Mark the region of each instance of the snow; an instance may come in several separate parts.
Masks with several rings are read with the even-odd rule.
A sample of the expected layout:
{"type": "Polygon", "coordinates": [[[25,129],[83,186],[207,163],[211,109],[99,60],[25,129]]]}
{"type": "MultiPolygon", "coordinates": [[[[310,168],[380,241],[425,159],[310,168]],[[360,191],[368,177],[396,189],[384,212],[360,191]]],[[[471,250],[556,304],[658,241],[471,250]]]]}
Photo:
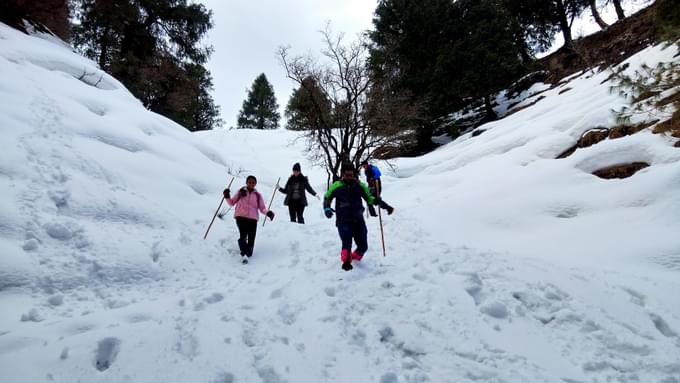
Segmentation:
{"type": "MultiPolygon", "coordinates": [[[[236,189],[253,173],[267,203],[279,176],[283,184],[297,161],[319,194],[326,189],[326,173],[306,160],[304,142],[291,131],[220,130],[193,134],[168,120],[145,110],[120,83],[62,45],[40,36],[27,36],[0,24],[0,135],[0,313],[0,379],[3,383],[45,381],[130,382],[571,382],[680,382],[680,306],[676,292],[680,286],[680,152],[670,137],[643,132],[580,149],[566,159],[554,159],[590,128],[615,126],[613,111],[627,102],[609,89],[609,72],[584,72],[552,89],[541,83],[520,97],[526,105],[543,96],[535,105],[483,127],[486,131],[475,138],[469,133],[425,156],[378,164],[383,172],[384,197],[397,211],[383,218],[387,257],[382,257],[378,220],[369,219],[369,252],[351,273],[340,270],[338,236],[334,224],[323,216],[320,202],[310,197],[304,225],[289,223],[281,194],[274,196],[275,220],[259,226],[254,256],[248,266],[241,265],[236,246],[237,231],[231,213],[214,223],[206,240],[201,239],[232,175],[236,189]],[[603,166],[642,160],[652,165],[624,180],[604,180],[589,174],[603,166]],[[81,73],[96,73],[84,82],[81,73]]],[[[642,63],[676,60],[674,47],[655,46],[630,58],[631,70],[642,63]]]]}

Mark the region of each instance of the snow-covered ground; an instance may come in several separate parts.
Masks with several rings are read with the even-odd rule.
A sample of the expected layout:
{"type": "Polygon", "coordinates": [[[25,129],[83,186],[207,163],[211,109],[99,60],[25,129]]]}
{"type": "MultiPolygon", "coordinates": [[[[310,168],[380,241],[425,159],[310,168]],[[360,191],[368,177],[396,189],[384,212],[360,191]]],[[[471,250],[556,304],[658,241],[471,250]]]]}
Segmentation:
{"type": "MultiPolygon", "coordinates": [[[[333,222],[323,218],[319,201],[310,198],[306,226],[289,223],[279,193],[274,199],[275,220],[259,227],[254,258],[244,267],[236,253],[237,230],[231,216],[216,221],[206,241],[202,237],[232,174],[240,187],[249,173],[259,177],[258,188],[268,201],[279,176],[283,183],[298,160],[317,192],[325,192],[325,173],[306,162],[304,144],[288,131],[215,131],[192,134],[170,121],[145,110],[119,82],[98,70],[94,64],[47,40],[24,35],[0,25],[0,382],[382,382],[680,382],[680,151],[669,138],[644,132],[581,149],[566,159],[554,160],[587,129],[616,124],[612,111],[626,101],[609,92],[608,73],[585,73],[541,95],[546,97],[529,108],[487,126],[480,136],[467,135],[423,157],[393,161],[394,170],[382,163],[386,200],[397,208],[395,215],[383,216],[387,257],[381,256],[378,220],[369,220],[369,252],[351,273],[340,270],[339,241],[333,222]],[[603,180],[589,174],[602,166],[641,160],[653,165],[624,180],[603,180]]],[[[652,47],[630,59],[632,66],[674,59],[675,48],[652,47]]]]}

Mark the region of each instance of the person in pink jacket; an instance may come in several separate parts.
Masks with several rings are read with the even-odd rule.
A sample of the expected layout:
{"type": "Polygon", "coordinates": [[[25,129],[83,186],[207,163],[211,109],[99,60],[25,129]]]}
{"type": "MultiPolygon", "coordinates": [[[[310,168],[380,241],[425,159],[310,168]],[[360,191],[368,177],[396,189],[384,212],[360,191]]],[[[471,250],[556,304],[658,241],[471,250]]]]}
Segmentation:
{"type": "Polygon", "coordinates": [[[257,181],[256,177],[249,175],[246,180],[246,186],[242,187],[232,198],[228,188],[223,191],[224,198],[230,206],[236,206],[234,215],[240,236],[239,235],[238,243],[243,263],[248,263],[248,257],[253,256],[253,251],[258,221],[260,212],[273,220],[275,215],[273,211],[267,209],[266,205],[262,196],[255,188],[257,181]]]}

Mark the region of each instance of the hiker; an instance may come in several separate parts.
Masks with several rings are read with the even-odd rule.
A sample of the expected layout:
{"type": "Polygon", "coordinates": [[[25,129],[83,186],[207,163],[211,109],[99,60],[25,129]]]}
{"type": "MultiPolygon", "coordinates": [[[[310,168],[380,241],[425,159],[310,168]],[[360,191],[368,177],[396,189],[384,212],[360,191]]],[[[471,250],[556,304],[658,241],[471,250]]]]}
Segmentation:
{"type": "MultiPolygon", "coordinates": [[[[356,170],[352,164],[344,164],[341,170],[342,178],[332,184],[324,196],[324,212],[326,217],[330,219],[333,215],[333,210],[330,203],[335,199],[336,226],[342,242],[341,255],[342,269],[347,271],[352,269],[352,260],[361,261],[368,247],[367,240],[367,230],[363,215],[364,210],[362,199],[366,201],[369,206],[376,204],[384,208],[388,206],[378,197],[371,194],[366,184],[356,179],[356,170]],[[357,246],[355,250],[351,251],[353,239],[357,246]]],[[[392,214],[393,209],[387,212],[392,214]]]]}
{"type": "Polygon", "coordinates": [[[230,188],[224,189],[223,194],[229,206],[236,206],[234,215],[239,232],[239,236],[238,243],[243,263],[248,263],[248,258],[252,256],[253,252],[259,215],[258,211],[273,220],[275,215],[273,211],[268,210],[261,194],[255,188],[257,181],[255,176],[249,175],[246,180],[246,186],[242,187],[232,198],[230,195],[230,188]]]}
{"type": "MultiPolygon", "coordinates": [[[[369,189],[372,195],[380,197],[382,193],[381,173],[378,167],[374,165],[369,164],[368,159],[361,162],[361,166],[364,170],[364,172],[369,189]]],[[[369,204],[368,209],[370,215],[375,217],[377,214],[373,206],[369,204]]],[[[391,206],[387,205],[388,214],[392,214],[393,210],[391,206]]]]}
{"type": "Polygon", "coordinates": [[[285,186],[278,189],[281,193],[286,194],[284,205],[288,206],[291,222],[296,222],[300,224],[304,224],[304,219],[303,215],[305,207],[308,205],[306,195],[306,191],[318,199],[320,199],[317,194],[312,188],[309,183],[308,178],[301,173],[301,167],[299,163],[295,163],[292,169],[293,173],[286,182],[285,186]]]}

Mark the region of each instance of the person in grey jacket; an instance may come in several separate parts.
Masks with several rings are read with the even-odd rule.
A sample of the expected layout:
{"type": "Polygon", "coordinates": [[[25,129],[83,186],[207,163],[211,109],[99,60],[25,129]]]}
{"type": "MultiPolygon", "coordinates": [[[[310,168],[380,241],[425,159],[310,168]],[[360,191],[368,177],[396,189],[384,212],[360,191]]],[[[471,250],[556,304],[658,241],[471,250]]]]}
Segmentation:
{"type": "Polygon", "coordinates": [[[300,224],[304,224],[304,218],[303,216],[304,210],[307,205],[306,192],[308,192],[318,198],[317,194],[312,188],[309,183],[308,178],[301,173],[301,167],[299,163],[295,163],[293,166],[293,173],[286,182],[285,186],[279,189],[279,191],[287,196],[284,201],[284,205],[288,206],[290,215],[291,222],[296,222],[300,224]]]}

